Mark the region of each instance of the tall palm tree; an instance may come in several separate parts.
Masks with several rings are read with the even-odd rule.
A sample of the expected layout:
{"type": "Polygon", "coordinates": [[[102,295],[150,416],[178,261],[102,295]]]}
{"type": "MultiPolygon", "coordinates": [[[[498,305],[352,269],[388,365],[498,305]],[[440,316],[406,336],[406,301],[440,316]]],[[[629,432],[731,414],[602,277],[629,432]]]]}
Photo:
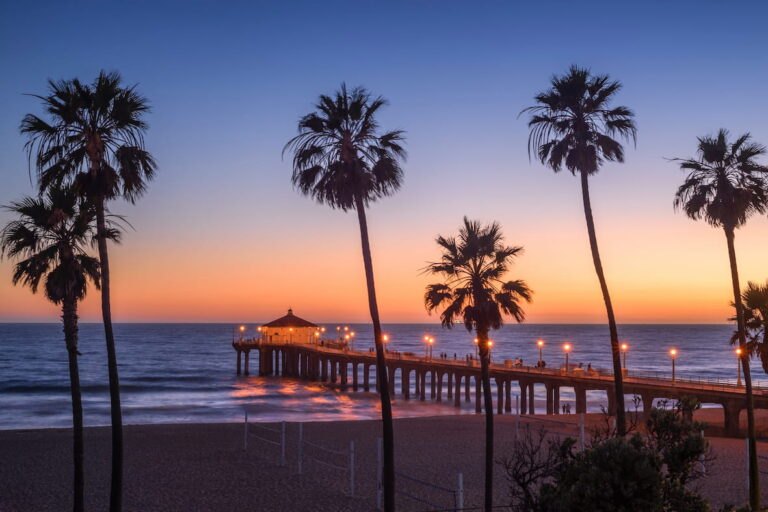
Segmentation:
{"type": "Polygon", "coordinates": [[[143,118],[149,109],[147,100],[136,92],[135,86],[123,87],[119,74],[102,72],[91,84],[85,84],[76,79],[55,82],[49,80],[49,92],[46,96],[33,95],[41,100],[47,115],[45,119],[32,114],[25,116],[21,124],[21,132],[28,136],[27,148],[30,160],[34,159],[40,191],[62,184],[74,184],[77,190],[94,205],[96,216],[96,234],[102,278],[101,289],[102,314],[107,348],[111,409],[112,435],[112,474],[110,500],[110,511],[115,512],[122,510],[123,442],[119,381],[111,314],[110,289],[110,272],[108,246],[107,202],[121,197],[133,203],[145,191],[147,181],[153,177],[156,167],[153,158],[144,148],[144,136],[147,126],[143,118]]]}
{"type": "Polygon", "coordinates": [[[596,174],[605,161],[624,162],[624,148],[616,138],[636,141],[636,129],[633,112],[625,106],[610,106],[621,86],[620,82],[610,80],[609,75],[592,75],[589,70],[573,66],[566,75],[552,77],[550,89],[538,94],[535,98],[537,104],[524,110],[532,114],[528,124],[531,129],[528,142],[529,155],[535,148],[538,159],[557,173],[564,167],[580,177],[583,205],[594,266],[599,282],[607,313],[613,364],[617,433],[623,436],[626,432],[625,410],[619,341],[615,316],[599,252],[589,190],[589,177],[596,174]]]}
{"type": "Polygon", "coordinates": [[[490,512],[493,506],[493,407],[489,373],[490,355],[489,333],[491,329],[499,329],[503,324],[503,315],[510,315],[519,323],[526,317],[520,301],[531,302],[532,292],[523,280],[504,280],[514,259],[523,251],[522,247],[505,246],[499,223],[483,226],[477,221],[465,219],[457,237],[438,237],[436,241],[443,251],[440,261],[428,265],[425,271],[445,277],[445,283],[427,285],[424,304],[429,312],[442,308],[440,315],[442,325],[450,329],[456,321],[461,321],[469,332],[475,331],[478,342],[486,421],[485,458],[485,511],[490,512]]]}
{"type": "MultiPolygon", "coordinates": [[[[742,300],[744,307],[744,321],[746,330],[748,351],[751,356],[759,356],[764,371],[768,373],[768,279],[764,285],[750,281],[742,293],[742,300]]],[[[731,344],[739,344],[739,334],[737,329],[731,339],[731,344]]],[[[730,321],[737,321],[737,317],[732,317],[730,321]]],[[[735,303],[731,304],[735,309],[735,303]]]]}
{"type": "Polygon", "coordinates": [[[384,460],[383,465],[384,506],[387,512],[394,510],[394,442],[392,416],[386,361],[376,295],[366,215],[366,207],[372,202],[394,193],[400,188],[403,174],[400,164],[405,158],[402,130],[394,130],[381,133],[376,118],[379,109],[388,103],[381,97],[374,97],[361,86],[348,91],[344,83],[333,96],[321,95],[314,111],[303,117],[298,124],[299,134],[291,139],[282,151],[293,151],[293,167],[292,182],[299,192],[313,198],[318,202],[343,211],[354,209],[358,217],[368,294],[369,307],[373,325],[376,350],[377,377],[382,411],[384,460]]]}
{"type": "Polygon", "coordinates": [[[749,445],[750,449],[750,504],[753,510],[759,510],[759,476],[757,462],[753,396],[743,307],[734,242],[736,229],[744,225],[750,216],[768,211],[768,168],[758,163],[755,158],[766,153],[766,147],[751,141],[750,134],[745,134],[730,143],[728,130],[720,129],[717,135],[698,138],[697,158],[675,159],[688,174],[684,182],[677,190],[674,203],[675,209],[682,209],[687,216],[695,220],[703,219],[711,225],[723,229],[726,237],[730,266],[739,344],[743,352],[741,357],[746,391],[749,445]]]}
{"type": "Polygon", "coordinates": [[[83,431],[83,416],[78,364],[78,325],[77,304],[85,297],[89,279],[98,289],[99,283],[99,262],[85,252],[85,248],[92,238],[93,233],[91,228],[94,212],[90,207],[79,208],[77,195],[71,190],[52,189],[42,198],[28,198],[5,207],[19,218],[7,224],[0,235],[0,254],[19,260],[14,267],[13,283],[28,286],[35,294],[43,281],[46,298],[55,304],[61,305],[64,336],[68,356],[73,424],[74,493],[73,510],[77,512],[84,510],[83,431]]]}

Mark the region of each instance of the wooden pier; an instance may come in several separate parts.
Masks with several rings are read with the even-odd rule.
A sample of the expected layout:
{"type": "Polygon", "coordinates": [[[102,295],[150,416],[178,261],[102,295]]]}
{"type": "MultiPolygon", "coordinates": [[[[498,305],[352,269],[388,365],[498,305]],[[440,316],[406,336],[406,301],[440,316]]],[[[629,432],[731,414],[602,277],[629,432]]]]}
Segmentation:
{"type": "MultiPolygon", "coordinates": [[[[350,386],[353,391],[377,389],[375,352],[339,349],[334,344],[273,342],[252,339],[234,341],[233,346],[237,354],[237,374],[249,375],[250,351],[258,352],[258,375],[263,376],[282,376],[350,386]]],[[[585,413],[587,404],[586,391],[599,390],[607,393],[609,415],[615,414],[615,405],[613,375],[603,373],[490,364],[491,381],[496,383],[496,410],[498,414],[512,413],[513,382],[519,389],[519,409],[521,414],[535,414],[534,386],[544,386],[546,393],[546,414],[560,414],[560,389],[565,386],[575,391],[575,413],[585,413]]],[[[480,413],[482,405],[479,361],[420,357],[388,351],[387,359],[390,393],[396,394],[396,376],[400,377],[400,394],[403,399],[447,401],[460,408],[462,400],[471,403],[474,394],[475,411],[480,413]]],[[[746,406],[745,389],[733,384],[686,378],[671,379],[627,374],[624,379],[625,395],[641,397],[644,412],[650,410],[655,399],[680,399],[684,397],[694,397],[704,404],[719,404],[723,407],[725,428],[728,435],[737,436],[739,432],[739,414],[746,406]]],[[[755,408],[768,408],[768,389],[754,389],[755,408]]]]}

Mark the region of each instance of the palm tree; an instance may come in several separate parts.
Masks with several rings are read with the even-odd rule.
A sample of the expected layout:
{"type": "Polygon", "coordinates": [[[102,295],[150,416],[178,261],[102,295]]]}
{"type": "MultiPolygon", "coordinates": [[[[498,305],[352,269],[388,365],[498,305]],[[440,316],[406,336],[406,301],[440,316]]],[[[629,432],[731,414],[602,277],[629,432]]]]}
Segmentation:
{"type": "Polygon", "coordinates": [[[468,331],[475,331],[478,342],[486,419],[485,462],[485,511],[490,512],[493,506],[493,407],[489,371],[490,355],[489,330],[502,328],[504,315],[512,316],[517,322],[523,322],[525,314],[520,304],[521,301],[531,302],[532,292],[523,280],[503,280],[513,261],[523,251],[522,247],[505,246],[499,223],[482,226],[478,221],[470,221],[465,217],[457,238],[438,237],[436,242],[444,250],[440,261],[428,265],[425,271],[445,277],[445,283],[428,285],[425,295],[425,306],[429,312],[442,308],[441,322],[444,327],[451,328],[456,321],[462,321],[468,331]]]}
{"type": "Polygon", "coordinates": [[[607,312],[613,364],[617,433],[622,436],[626,433],[625,411],[619,342],[615,316],[599,252],[589,192],[589,177],[596,174],[605,161],[624,162],[624,146],[613,137],[636,141],[636,129],[633,112],[625,106],[611,106],[611,102],[621,87],[620,81],[611,81],[608,75],[592,75],[589,70],[572,66],[566,75],[552,77],[551,88],[535,97],[537,104],[524,110],[532,114],[528,124],[531,130],[528,143],[529,155],[534,148],[539,160],[557,173],[565,166],[572,174],[580,176],[583,204],[593,261],[607,312]]]}
{"type": "MultiPolygon", "coordinates": [[[[752,281],[748,282],[747,287],[742,293],[742,300],[744,307],[744,321],[746,330],[748,351],[751,356],[759,356],[764,371],[768,373],[768,279],[764,285],[752,281]]],[[[739,344],[739,334],[737,329],[731,339],[731,344],[739,344]]],[[[732,317],[730,321],[737,321],[737,317],[732,317]]],[[[735,303],[731,304],[735,309],[735,303]]]]}
{"type": "Polygon", "coordinates": [[[73,510],[77,512],[84,510],[83,431],[83,418],[78,363],[78,327],[77,304],[85,296],[89,279],[98,289],[99,285],[99,262],[85,252],[85,247],[92,239],[93,209],[78,207],[77,195],[71,190],[50,189],[45,197],[24,199],[5,208],[19,216],[18,220],[11,221],[0,234],[0,254],[19,260],[14,267],[13,283],[28,286],[35,294],[43,281],[46,298],[55,304],[61,305],[64,336],[68,355],[73,424],[74,493],[73,510]]]}
{"type": "Polygon", "coordinates": [[[94,204],[96,217],[96,234],[102,278],[101,289],[102,316],[104,325],[108,360],[112,431],[112,472],[110,506],[111,512],[118,512],[122,509],[123,442],[119,381],[111,314],[110,289],[110,273],[108,249],[107,201],[121,197],[133,203],[145,191],[147,182],[155,174],[155,163],[152,157],[144,148],[143,136],[147,127],[143,117],[149,109],[147,100],[136,92],[135,86],[122,87],[120,74],[102,71],[92,84],[83,84],[77,79],[55,82],[49,80],[49,93],[45,96],[33,95],[41,100],[47,115],[47,120],[32,114],[25,116],[21,124],[21,132],[28,136],[27,148],[30,159],[34,157],[40,191],[63,184],[74,184],[79,193],[94,204]]]}
{"type": "Polygon", "coordinates": [[[391,405],[381,326],[377,304],[366,214],[368,204],[397,191],[401,185],[403,173],[399,163],[405,159],[402,131],[397,130],[380,133],[375,114],[388,102],[381,97],[374,97],[365,89],[357,87],[349,91],[344,83],[333,96],[321,95],[314,111],[300,119],[298,126],[299,134],[291,139],[282,151],[293,150],[293,167],[292,182],[299,192],[313,198],[318,202],[343,211],[354,209],[358,217],[368,294],[368,302],[374,330],[377,376],[382,411],[384,460],[383,465],[384,507],[387,512],[394,510],[394,442],[391,405]]]}
{"type": "Polygon", "coordinates": [[[764,213],[768,208],[768,168],[756,162],[757,157],[766,153],[766,147],[751,141],[750,134],[745,134],[730,143],[728,130],[721,129],[716,136],[699,137],[698,142],[698,154],[696,158],[674,160],[679,162],[681,170],[688,172],[685,182],[678,188],[674,203],[675,209],[682,209],[687,216],[695,220],[703,219],[711,225],[723,229],[726,237],[729,257],[739,344],[742,349],[741,361],[743,369],[747,403],[748,433],[750,449],[750,504],[753,510],[759,510],[759,476],[757,464],[753,398],[744,313],[734,242],[736,229],[744,225],[750,216],[756,213],[764,213]]]}

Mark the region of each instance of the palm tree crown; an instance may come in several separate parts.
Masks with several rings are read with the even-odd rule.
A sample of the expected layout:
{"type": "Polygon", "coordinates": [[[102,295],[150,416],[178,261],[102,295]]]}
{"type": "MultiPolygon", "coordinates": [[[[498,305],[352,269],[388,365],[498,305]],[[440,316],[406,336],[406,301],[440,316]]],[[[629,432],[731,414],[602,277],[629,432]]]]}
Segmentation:
{"type": "Polygon", "coordinates": [[[477,327],[488,329],[499,329],[503,323],[503,313],[512,316],[519,322],[524,320],[525,314],[520,304],[521,300],[532,302],[532,292],[523,280],[503,280],[513,261],[523,251],[522,247],[505,245],[499,224],[495,223],[485,226],[465,218],[458,237],[438,237],[436,241],[443,250],[441,261],[429,264],[426,269],[429,273],[443,275],[446,279],[445,283],[428,285],[425,295],[425,306],[430,312],[444,306],[440,319],[444,326],[450,327],[459,319],[469,331],[477,327]]]}
{"type": "Polygon", "coordinates": [[[677,191],[674,203],[676,208],[680,208],[692,219],[703,219],[713,226],[735,229],[743,225],[752,214],[765,212],[768,207],[768,167],[758,164],[755,158],[766,153],[766,147],[752,141],[748,133],[741,136],[732,143],[728,141],[729,132],[721,128],[717,135],[698,138],[698,154],[696,158],[686,159],[674,159],[679,163],[682,170],[689,171],[687,178],[677,191]]]}
{"type": "Polygon", "coordinates": [[[83,84],[78,79],[57,81],[49,81],[49,94],[45,96],[33,95],[42,100],[49,120],[30,114],[26,115],[21,124],[21,132],[29,137],[26,147],[31,160],[34,156],[40,191],[52,186],[74,182],[86,193],[110,199],[120,195],[133,203],[144,191],[147,183],[155,174],[155,163],[152,157],[144,148],[143,135],[147,127],[142,115],[149,111],[148,101],[136,92],[134,87],[122,87],[120,74],[102,71],[92,84],[83,84]]]}
{"type": "Polygon", "coordinates": [[[573,66],[566,75],[553,77],[550,89],[535,96],[536,105],[523,110],[532,114],[528,124],[531,129],[528,142],[529,155],[534,149],[542,163],[559,172],[563,165],[574,174],[580,172],[594,175],[605,160],[623,162],[624,154],[622,145],[613,137],[618,136],[635,141],[636,129],[633,112],[625,106],[610,107],[610,103],[621,87],[620,82],[610,80],[607,75],[592,76],[589,70],[573,66]]]}
{"type": "MultiPolygon", "coordinates": [[[[744,322],[748,337],[747,346],[749,354],[759,356],[764,370],[768,373],[768,279],[763,285],[750,281],[742,293],[742,298],[744,309],[744,322]]],[[[739,344],[739,334],[737,330],[731,337],[731,344],[739,344]]],[[[736,303],[731,303],[734,308],[736,303]]],[[[737,319],[731,317],[732,321],[737,319]]]]}
{"type": "Polygon", "coordinates": [[[98,289],[100,277],[98,260],[86,253],[85,246],[92,241],[93,234],[92,221],[95,214],[91,207],[79,207],[76,194],[70,189],[57,189],[50,189],[44,197],[26,198],[7,207],[9,211],[18,214],[19,218],[7,225],[0,236],[0,249],[3,255],[13,258],[23,258],[14,266],[13,279],[14,284],[22,283],[36,292],[41,282],[45,277],[44,287],[47,298],[55,304],[60,304],[66,300],[81,300],[85,296],[89,279],[98,289]]]}
{"type": "Polygon", "coordinates": [[[294,151],[292,182],[303,194],[311,196],[319,202],[345,211],[356,207],[357,195],[365,205],[400,189],[403,173],[399,162],[405,158],[405,151],[402,145],[404,131],[394,130],[380,134],[375,115],[387,102],[381,97],[373,98],[370,93],[359,86],[349,92],[343,83],[334,96],[321,95],[315,111],[305,116],[299,121],[299,134],[289,141],[283,149],[294,151]]]}

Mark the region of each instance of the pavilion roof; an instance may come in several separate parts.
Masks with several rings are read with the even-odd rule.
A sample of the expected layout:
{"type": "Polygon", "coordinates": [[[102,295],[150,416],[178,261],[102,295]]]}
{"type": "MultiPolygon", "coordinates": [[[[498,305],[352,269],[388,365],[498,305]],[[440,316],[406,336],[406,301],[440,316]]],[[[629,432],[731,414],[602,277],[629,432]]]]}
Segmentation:
{"type": "Polygon", "coordinates": [[[274,328],[281,327],[303,327],[314,328],[318,327],[317,325],[294,315],[292,309],[289,309],[287,315],[281,317],[263,325],[263,327],[270,327],[274,328]]]}

